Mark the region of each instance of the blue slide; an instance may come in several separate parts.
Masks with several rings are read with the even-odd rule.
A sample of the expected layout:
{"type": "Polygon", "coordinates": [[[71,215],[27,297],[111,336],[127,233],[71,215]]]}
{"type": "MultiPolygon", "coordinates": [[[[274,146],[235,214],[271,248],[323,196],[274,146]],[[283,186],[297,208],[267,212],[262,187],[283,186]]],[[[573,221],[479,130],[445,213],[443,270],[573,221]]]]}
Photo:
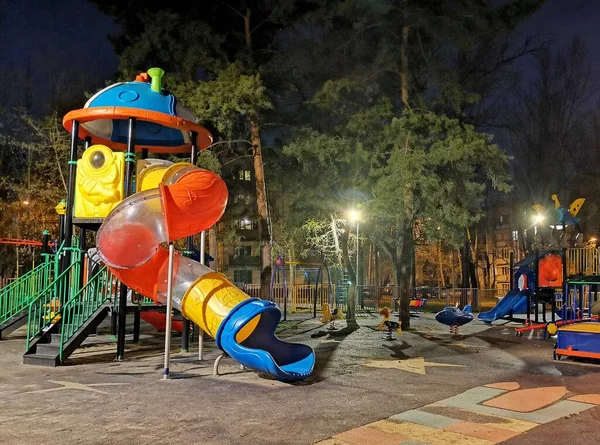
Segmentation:
{"type": "Polygon", "coordinates": [[[480,313],[477,318],[484,322],[489,323],[502,318],[508,315],[512,312],[513,314],[518,313],[526,313],[527,309],[528,294],[529,290],[518,291],[520,290],[511,290],[505,297],[501,299],[495,307],[489,311],[480,313]]]}
{"type": "Polygon", "coordinates": [[[274,335],[281,316],[280,309],[272,302],[256,299],[249,299],[240,303],[231,311],[220,325],[215,339],[217,347],[223,350],[232,358],[248,368],[261,372],[265,372],[283,381],[297,381],[305,379],[312,374],[315,363],[315,352],[308,346],[303,344],[283,342],[274,335]],[[248,324],[256,324],[251,334],[243,340],[239,339],[238,334],[248,324]]]}

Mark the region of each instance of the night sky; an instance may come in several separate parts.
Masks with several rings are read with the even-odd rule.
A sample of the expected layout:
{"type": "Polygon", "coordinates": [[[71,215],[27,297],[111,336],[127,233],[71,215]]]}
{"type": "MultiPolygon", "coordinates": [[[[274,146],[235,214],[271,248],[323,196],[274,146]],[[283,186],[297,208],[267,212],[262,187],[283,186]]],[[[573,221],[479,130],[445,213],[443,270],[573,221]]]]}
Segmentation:
{"type": "MultiPolygon", "coordinates": [[[[53,76],[61,76],[63,80],[84,85],[92,91],[104,85],[105,81],[110,80],[116,69],[118,61],[106,36],[118,32],[119,27],[85,0],[0,0],[0,63],[1,69],[0,80],[5,86],[8,81],[17,89],[24,88],[27,77],[37,100],[42,101],[57,93],[53,76]]],[[[549,0],[543,8],[521,27],[520,31],[524,33],[540,32],[553,34],[557,45],[564,45],[577,33],[588,43],[592,62],[600,57],[600,42],[597,36],[597,29],[600,22],[600,0],[549,0]]],[[[2,97],[4,106],[14,104],[5,93],[2,97]]],[[[530,62],[525,61],[522,65],[527,76],[530,62]]]]}

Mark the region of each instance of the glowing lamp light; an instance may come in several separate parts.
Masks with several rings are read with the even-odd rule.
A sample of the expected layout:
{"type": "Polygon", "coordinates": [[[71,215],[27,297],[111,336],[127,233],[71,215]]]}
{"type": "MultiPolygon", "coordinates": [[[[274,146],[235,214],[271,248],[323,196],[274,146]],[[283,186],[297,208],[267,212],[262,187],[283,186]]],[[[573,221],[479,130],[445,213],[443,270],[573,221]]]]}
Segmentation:
{"type": "Polygon", "coordinates": [[[535,224],[540,224],[545,220],[544,215],[540,214],[536,214],[538,215],[534,215],[533,219],[535,224]]]}
{"type": "Polygon", "coordinates": [[[22,201],[22,204],[26,206],[28,206],[30,203],[31,202],[27,199],[26,199],[22,201]]]}
{"type": "Polygon", "coordinates": [[[347,213],[348,218],[353,222],[359,221],[361,217],[361,212],[355,209],[349,209],[347,213]]]}

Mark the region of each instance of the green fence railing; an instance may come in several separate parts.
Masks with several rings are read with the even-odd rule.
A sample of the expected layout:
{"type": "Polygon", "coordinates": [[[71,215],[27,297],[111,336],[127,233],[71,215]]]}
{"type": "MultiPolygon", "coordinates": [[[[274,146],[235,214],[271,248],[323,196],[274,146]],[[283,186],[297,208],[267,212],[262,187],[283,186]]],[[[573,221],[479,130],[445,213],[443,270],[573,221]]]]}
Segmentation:
{"type": "Polygon", "coordinates": [[[28,272],[10,284],[0,289],[0,324],[4,323],[27,309],[32,300],[37,296],[39,292],[49,284],[51,279],[53,263],[49,254],[44,261],[28,272]]]}
{"type": "Polygon", "coordinates": [[[62,245],[55,256],[54,267],[54,280],[41,290],[29,304],[28,315],[26,352],[30,349],[32,341],[48,327],[60,319],[60,315],[62,307],[69,299],[71,295],[75,295],[78,291],[80,286],[81,258],[81,251],[78,247],[78,239],[74,237],[72,247],[66,248],[62,245]],[[63,262],[63,256],[70,254],[71,258],[70,264],[61,272],[61,265],[63,262]]]}
{"type": "Polygon", "coordinates": [[[118,300],[120,283],[116,277],[112,275],[105,265],[77,292],[62,306],[61,315],[60,361],[63,361],[63,350],[65,345],[73,336],[102,305],[109,301],[113,302],[118,300]]]}

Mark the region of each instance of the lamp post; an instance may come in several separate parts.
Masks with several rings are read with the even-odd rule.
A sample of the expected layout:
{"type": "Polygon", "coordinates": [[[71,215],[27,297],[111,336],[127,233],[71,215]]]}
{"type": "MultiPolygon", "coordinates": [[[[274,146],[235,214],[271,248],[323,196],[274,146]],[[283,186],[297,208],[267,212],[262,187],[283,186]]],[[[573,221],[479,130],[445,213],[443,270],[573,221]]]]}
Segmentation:
{"type": "Polygon", "coordinates": [[[360,247],[359,240],[359,224],[361,216],[361,212],[355,209],[351,209],[347,211],[348,217],[351,222],[356,222],[356,271],[355,269],[356,275],[356,286],[360,285],[359,284],[359,245],[360,247]]]}
{"type": "Polygon", "coordinates": [[[538,238],[541,239],[541,233],[538,237],[538,226],[542,224],[545,220],[545,216],[541,213],[537,213],[533,218],[534,224],[534,244],[538,245],[537,240],[538,238]]]}

